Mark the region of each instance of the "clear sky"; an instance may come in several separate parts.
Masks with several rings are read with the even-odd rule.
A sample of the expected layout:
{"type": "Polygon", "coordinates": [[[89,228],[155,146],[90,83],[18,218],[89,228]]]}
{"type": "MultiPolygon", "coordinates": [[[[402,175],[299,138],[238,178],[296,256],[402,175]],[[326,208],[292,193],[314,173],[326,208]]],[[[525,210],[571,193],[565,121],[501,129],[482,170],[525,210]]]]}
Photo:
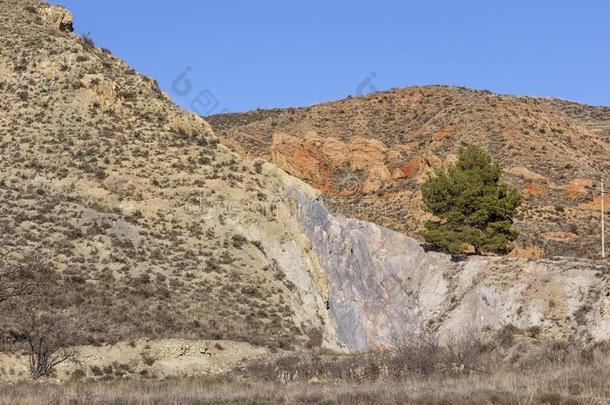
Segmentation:
{"type": "Polygon", "coordinates": [[[610,1],[600,0],[487,0],[377,1],[345,0],[218,0],[214,1],[110,0],[98,1],[64,0],[51,2],[65,5],[75,14],[75,32],[89,34],[98,46],[106,47],[138,70],[154,78],[180,105],[203,114],[273,107],[304,106],[370,91],[427,84],[451,84],[510,94],[557,97],[597,105],[610,105],[610,1]],[[184,81],[171,85],[186,68],[191,87],[184,81]]]}

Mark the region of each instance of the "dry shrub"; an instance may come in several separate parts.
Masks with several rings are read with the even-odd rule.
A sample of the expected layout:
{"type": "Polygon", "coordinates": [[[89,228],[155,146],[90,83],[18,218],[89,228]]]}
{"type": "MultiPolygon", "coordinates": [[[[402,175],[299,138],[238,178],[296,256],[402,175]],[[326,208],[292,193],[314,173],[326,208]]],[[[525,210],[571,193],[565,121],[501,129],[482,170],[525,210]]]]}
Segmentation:
{"type": "Polygon", "coordinates": [[[31,312],[24,321],[22,327],[22,334],[27,343],[29,350],[29,367],[32,378],[36,379],[50,374],[60,364],[67,361],[77,361],[77,352],[71,347],[75,332],[68,319],[60,315],[52,314],[38,314],[31,312]]]}
{"type": "Polygon", "coordinates": [[[476,371],[480,370],[483,356],[490,351],[491,346],[470,332],[462,336],[450,337],[445,343],[441,343],[437,335],[422,329],[418,331],[404,336],[397,340],[396,350],[389,352],[392,377],[401,378],[413,374],[428,376],[435,375],[457,374],[476,371]]]}
{"type": "Polygon", "coordinates": [[[564,365],[579,367],[593,366],[598,359],[607,357],[603,347],[586,347],[577,341],[531,339],[527,337],[527,332],[514,327],[507,327],[496,333],[483,337],[470,333],[441,342],[436,334],[425,332],[410,333],[395,340],[396,344],[392,349],[344,354],[325,354],[306,352],[285,354],[271,361],[261,361],[253,363],[246,368],[246,375],[257,380],[272,382],[305,382],[313,380],[355,382],[386,380],[391,381],[403,381],[415,378],[457,378],[474,374],[483,375],[506,372],[508,370],[533,370],[564,365]]]}
{"type": "Polygon", "coordinates": [[[323,356],[319,354],[301,353],[284,355],[271,362],[258,362],[250,365],[247,369],[247,374],[258,379],[277,382],[298,381],[308,381],[312,379],[353,381],[360,382],[365,380],[372,381],[380,379],[401,379],[414,376],[455,375],[479,371],[481,367],[481,361],[484,355],[489,352],[490,346],[473,335],[450,339],[447,344],[441,344],[436,334],[424,332],[401,337],[395,348],[381,351],[359,352],[342,355],[331,355],[323,356]]]}
{"type": "MultiPolygon", "coordinates": [[[[544,365],[534,370],[515,369],[512,364],[505,364],[498,372],[431,376],[413,375],[401,380],[355,381],[329,381],[325,383],[322,379],[290,382],[286,384],[274,381],[258,381],[255,375],[246,376],[233,374],[213,377],[142,380],[116,379],[104,383],[88,381],[59,384],[44,382],[35,384],[25,383],[0,385],[0,404],[14,404],[48,403],[52,397],[59,404],[159,404],[163,403],[184,404],[220,403],[225,404],[256,404],[260,403],[287,404],[464,404],[482,405],[547,404],[598,404],[607,403],[610,359],[604,352],[605,360],[589,365],[581,365],[570,361],[549,365],[544,365]]],[[[323,360],[329,368],[331,361],[347,357],[366,363],[359,364],[365,368],[371,357],[362,353],[354,356],[314,356],[308,359],[291,356],[292,362],[308,361],[308,365],[315,369],[315,361],[323,360]]],[[[266,370],[272,374],[275,370],[271,367],[266,370]]],[[[98,369],[98,376],[106,372],[98,369]]],[[[108,372],[115,373],[110,365],[108,372]]],[[[283,366],[295,367],[285,362],[283,366]]]]}
{"type": "Polygon", "coordinates": [[[506,324],[501,329],[496,332],[496,338],[498,342],[502,347],[507,348],[512,346],[514,342],[514,338],[516,333],[518,332],[518,328],[511,324],[506,324]]]}
{"type": "Polygon", "coordinates": [[[47,270],[42,263],[41,259],[36,255],[27,255],[23,258],[15,259],[11,256],[12,251],[0,251],[0,303],[13,299],[28,295],[37,289],[41,282],[40,278],[46,274],[47,270]]]}

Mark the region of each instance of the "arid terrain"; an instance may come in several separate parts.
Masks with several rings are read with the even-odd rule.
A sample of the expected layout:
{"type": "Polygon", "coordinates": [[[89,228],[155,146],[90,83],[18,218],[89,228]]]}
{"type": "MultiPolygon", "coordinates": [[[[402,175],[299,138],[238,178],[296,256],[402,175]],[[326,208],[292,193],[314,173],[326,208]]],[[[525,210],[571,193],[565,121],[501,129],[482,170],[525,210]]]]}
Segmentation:
{"type": "Polygon", "coordinates": [[[433,344],[422,344],[394,355],[389,353],[368,353],[345,356],[327,356],[300,354],[282,357],[268,364],[256,363],[221,375],[162,379],[105,377],[100,380],[85,380],[79,375],[61,385],[45,382],[37,384],[20,383],[3,387],[0,404],[10,405],[39,403],[60,404],[146,404],[150,403],[211,404],[414,404],[421,405],[444,404],[504,405],[521,404],[607,404],[610,394],[607,352],[581,351],[559,342],[528,349],[523,336],[513,339],[513,335],[505,331],[497,336],[501,347],[490,353],[482,346],[471,343],[449,353],[439,354],[439,348],[433,344]],[[461,364],[448,364],[443,361],[459,360],[461,364]]]}
{"type": "Polygon", "coordinates": [[[296,298],[291,284],[264,250],[262,239],[267,243],[290,231],[274,219],[283,204],[281,194],[274,192],[274,179],[261,172],[261,168],[222,147],[205,121],[176,107],[151,79],[139,74],[105,50],[96,48],[87,40],[60,29],[61,18],[71,18],[61,9],[38,6],[38,2],[3,1],[0,12],[7,23],[2,25],[0,65],[0,150],[2,155],[0,180],[2,244],[12,260],[34,255],[61,274],[65,290],[52,304],[72,315],[82,325],[79,343],[112,343],[124,339],[173,337],[231,339],[284,348],[308,342],[307,325],[297,326],[293,320],[296,298]]]}
{"type": "MultiPolygon", "coordinates": [[[[221,140],[233,149],[250,157],[264,158],[323,192],[325,200],[334,212],[383,225],[415,237],[428,216],[423,211],[419,187],[433,169],[455,159],[458,148],[466,144],[477,144],[489,151],[505,170],[505,181],[517,187],[525,200],[516,220],[517,228],[522,232],[513,255],[519,257],[575,256],[592,258],[599,257],[599,181],[601,173],[607,173],[610,168],[610,108],[589,106],[555,99],[507,96],[455,87],[429,86],[393,90],[302,108],[265,110],[205,117],[221,140]]],[[[610,196],[605,207],[610,211],[610,196]]]]}
{"type": "Polygon", "coordinates": [[[610,109],[555,100],[510,97],[458,88],[428,87],[397,90],[301,109],[273,110],[202,118],[178,107],[159,86],[86,36],[76,35],[70,11],[38,0],[0,0],[0,339],[0,403],[119,403],[390,403],[607,404],[610,324],[610,261],[598,259],[599,175],[610,170],[610,109]],[[516,222],[522,235],[510,257],[470,255],[462,259],[428,249],[416,238],[423,219],[419,185],[433,169],[453,160],[458,146],[472,142],[490,151],[505,169],[505,181],[517,186],[525,201],[516,222]],[[35,360],[66,352],[66,360],[36,374],[35,360]]]}

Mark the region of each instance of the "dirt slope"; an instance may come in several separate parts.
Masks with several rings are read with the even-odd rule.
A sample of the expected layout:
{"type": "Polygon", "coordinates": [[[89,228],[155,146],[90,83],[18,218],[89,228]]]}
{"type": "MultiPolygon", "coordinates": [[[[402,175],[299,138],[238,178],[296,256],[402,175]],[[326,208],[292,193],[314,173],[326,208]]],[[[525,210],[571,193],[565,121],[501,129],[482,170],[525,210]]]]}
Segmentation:
{"type": "MultiPolygon", "coordinates": [[[[244,113],[205,117],[223,142],[244,155],[266,159],[324,192],[326,201],[334,210],[347,216],[378,223],[414,236],[426,217],[422,212],[419,185],[433,168],[453,159],[460,145],[474,143],[486,148],[506,171],[505,180],[518,187],[525,201],[516,221],[522,235],[513,254],[524,257],[564,255],[594,258],[599,251],[599,180],[601,173],[610,174],[610,108],[589,106],[553,99],[507,96],[455,87],[430,86],[393,90],[304,108],[261,110],[244,113]]],[[[610,196],[607,201],[610,211],[610,196]]]]}

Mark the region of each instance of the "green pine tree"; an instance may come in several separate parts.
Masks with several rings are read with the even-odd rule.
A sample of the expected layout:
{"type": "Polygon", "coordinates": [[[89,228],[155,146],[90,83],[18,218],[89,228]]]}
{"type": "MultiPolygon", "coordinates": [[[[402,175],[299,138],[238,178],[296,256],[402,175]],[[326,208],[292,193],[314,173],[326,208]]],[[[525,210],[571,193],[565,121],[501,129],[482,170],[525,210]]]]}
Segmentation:
{"type": "Polygon", "coordinates": [[[483,252],[506,254],[511,250],[510,244],[519,234],[512,229],[512,218],[520,203],[520,196],[516,190],[498,182],[503,171],[484,150],[472,145],[460,150],[457,162],[445,169],[439,169],[422,187],[422,192],[425,210],[433,214],[437,219],[426,222],[422,235],[425,240],[453,254],[464,253],[468,245],[473,246],[477,255],[483,252]]]}

